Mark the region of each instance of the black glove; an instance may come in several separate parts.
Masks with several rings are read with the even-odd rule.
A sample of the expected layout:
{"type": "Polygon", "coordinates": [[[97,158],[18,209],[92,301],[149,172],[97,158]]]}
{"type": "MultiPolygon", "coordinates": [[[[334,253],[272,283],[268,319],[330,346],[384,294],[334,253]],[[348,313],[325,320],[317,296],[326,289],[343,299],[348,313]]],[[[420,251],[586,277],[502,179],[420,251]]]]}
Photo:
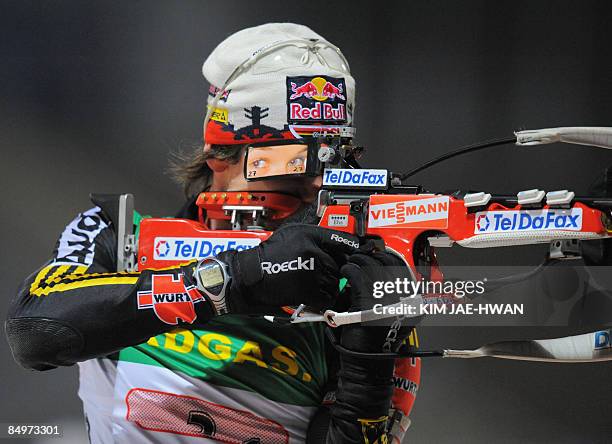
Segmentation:
{"type": "Polygon", "coordinates": [[[346,233],[310,225],[295,224],[284,226],[276,231],[271,237],[255,248],[239,252],[229,251],[220,254],[216,257],[229,265],[232,282],[226,299],[229,313],[255,314],[270,307],[277,307],[304,304],[320,309],[331,305],[339,291],[340,267],[346,263],[347,255],[356,252],[359,246],[358,238],[346,233]]]}
{"type": "MultiPolygon", "coordinates": [[[[374,298],[374,282],[394,282],[398,278],[412,280],[410,272],[408,268],[401,258],[391,253],[376,251],[367,252],[368,246],[364,245],[361,252],[354,253],[348,257],[346,264],[341,267],[341,274],[346,277],[351,287],[350,296],[351,304],[349,311],[371,310],[375,304],[388,305],[399,301],[399,296],[409,296],[392,293],[379,298],[374,298]]],[[[350,324],[345,326],[342,334],[341,345],[350,350],[373,353],[387,351],[396,351],[399,347],[402,339],[411,331],[405,320],[401,329],[406,335],[399,333],[396,340],[387,340],[388,329],[396,318],[389,318],[381,321],[357,324],[350,324]],[[387,341],[387,346],[382,349],[387,341]]]]}
{"type": "MultiPolygon", "coordinates": [[[[365,418],[376,419],[387,415],[393,391],[392,379],[395,359],[370,359],[358,357],[350,354],[340,353],[341,367],[338,384],[337,401],[332,409],[332,415],[337,419],[347,421],[356,418],[365,418]]],[[[395,255],[384,252],[360,252],[350,255],[346,264],[341,267],[341,274],[347,278],[350,285],[351,311],[368,310],[378,303],[385,305],[399,301],[398,295],[390,295],[381,299],[373,298],[373,286],[375,281],[393,281],[397,278],[410,278],[410,273],[405,263],[395,255]]],[[[376,321],[376,325],[369,323],[343,325],[340,342],[343,347],[352,351],[374,353],[397,350],[405,337],[411,332],[411,326],[403,325],[397,333],[395,340],[390,343],[389,350],[383,350],[383,345],[388,342],[389,326],[396,320],[392,318],[384,321],[376,321]]],[[[372,434],[377,435],[384,422],[372,422],[372,434]]]]}
{"type": "Polygon", "coordinates": [[[609,239],[585,240],[580,241],[581,254],[586,266],[607,266],[612,265],[612,239],[608,238],[609,239]]]}

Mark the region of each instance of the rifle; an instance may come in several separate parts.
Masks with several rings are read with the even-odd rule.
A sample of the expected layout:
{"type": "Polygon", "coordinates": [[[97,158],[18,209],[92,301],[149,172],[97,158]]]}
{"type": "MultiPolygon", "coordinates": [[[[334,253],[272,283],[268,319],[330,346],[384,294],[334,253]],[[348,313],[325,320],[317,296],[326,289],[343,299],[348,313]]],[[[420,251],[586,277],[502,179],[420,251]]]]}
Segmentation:
{"type": "MultiPolygon", "coordinates": [[[[402,258],[414,279],[444,280],[434,250],[455,245],[467,248],[483,248],[544,243],[550,244],[549,260],[571,259],[580,256],[580,241],[610,238],[612,231],[612,197],[578,196],[571,190],[546,191],[535,189],[522,191],[515,195],[494,195],[484,192],[436,193],[406,182],[411,176],[444,160],[466,153],[510,143],[522,146],[532,146],[557,142],[612,148],[612,128],[584,127],[569,127],[515,132],[514,137],[494,140],[453,151],[404,174],[395,174],[386,170],[361,168],[357,161],[360,148],[341,142],[320,151],[317,160],[324,162],[323,185],[318,197],[319,226],[362,236],[376,236],[383,240],[386,249],[402,258]]],[[[149,218],[140,221],[138,239],[134,236],[132,219],[133,197],[125,194],[120,202],[118,226],[119,236],[118,263],[128,270],[175,266],[182,262],[214,255],[229,249],[240,250],[255,247],[273,233],[263,229],[264,221],[284,218],[299,206],[299,200],[289,195],[251,192],[203,192],[196,201],[200,214],[200,222],[183,219],[149,218]],[[204,213],[210,218],[230,220],[233,230],[209,230],[203,223],[204,213]]],[[[495,342],[472,350],[440,350],[420,351],[408,346],[394,356],[410,357],[410,367],[404,359],[403,378],[415,387],[420,380],[420,357],[470,358],[485,357],[554,362],[588,362],[612,360],[612,347],[600,347],[605,339],[610,343],[611,330],[602,329],[578,335],[540,340],[495,342]]],[[[373,311],[313,313],[302,305],[292,312],[289,322],[324,322],[333,327],[351,323],[387,317],[373,311]]],[[[395,420],[396,436],[402,435],[409,423],[407,416],[414,401],[414,389],[395,420]]],[[[391,355],[383,353],[364,357],[374,359],[391,355]]],[[[278,321],[274,316],[268,316],[269,321],[278,321]]],[[[396,405],[402,402],[397,392],[396,405]]],[[[422,302],[414,297],[411,303],[422,302]]],[[[612,187],[612,179],[606,186],[612,187]]]]}

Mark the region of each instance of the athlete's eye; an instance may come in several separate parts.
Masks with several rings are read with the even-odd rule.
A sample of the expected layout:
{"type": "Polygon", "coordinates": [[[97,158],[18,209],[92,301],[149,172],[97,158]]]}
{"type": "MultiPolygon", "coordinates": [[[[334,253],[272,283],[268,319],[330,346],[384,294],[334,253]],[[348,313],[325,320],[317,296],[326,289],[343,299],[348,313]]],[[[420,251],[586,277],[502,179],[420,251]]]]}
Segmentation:
{"type": "Polygon", "coordinates": [[[288,167],[293,171],[302,171],[304,168],[305,162],[305,158],[303,157],[296,157],[288,162],[288,167]]]}
{"type": "Polygon", "coordinates": [[[251,162],[251,166],[254,168],[259,169],[266,167],[267,162],[266,161],[265,159],[256,159],[251,162]]]}

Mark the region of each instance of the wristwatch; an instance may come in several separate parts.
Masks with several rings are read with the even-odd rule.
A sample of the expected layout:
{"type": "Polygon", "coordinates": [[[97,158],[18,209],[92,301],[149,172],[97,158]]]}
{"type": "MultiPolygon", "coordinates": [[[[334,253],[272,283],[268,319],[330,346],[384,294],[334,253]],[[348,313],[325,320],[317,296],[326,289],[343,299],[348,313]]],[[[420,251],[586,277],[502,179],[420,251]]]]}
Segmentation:
{"type": "Polygon", "coordinates": [[[197,264],[194,270],[194,277],[196,281],[196,285],[197,289],[210,299],[218,315],[220,315],[228,313],[228,309],[225,296],[231,278],[228,271],[228,265],[217,258],[211,257],[200,260],[197,264]]]}

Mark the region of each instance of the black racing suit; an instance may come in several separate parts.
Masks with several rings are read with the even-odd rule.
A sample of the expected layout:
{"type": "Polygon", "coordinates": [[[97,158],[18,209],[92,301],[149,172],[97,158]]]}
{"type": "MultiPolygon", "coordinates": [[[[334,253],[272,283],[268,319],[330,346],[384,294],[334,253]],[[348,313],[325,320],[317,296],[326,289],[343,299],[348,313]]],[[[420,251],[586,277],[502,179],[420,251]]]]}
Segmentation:
{"type": "MultiPolygon", "coordinates": [[[[185,442],[206,442],[204,437],[233,442],[322,442],[326,436],[327,442],[385,442],[384,427],[392,392],[392,367],[366,366],[365,370],[353,362],[344,363],[338,373],[337,356],[325,340],[322,326],[278,326],[260,318],[232,315],[215,317],[207,304],[195,304],[197,317],[194,323],[174,327],[161,321],[150,309],[138,309],[138,295],[150,292],[153,276],[170,275],[172,281],[182,281],[185,288],[194,285],[189,266],[137,272],[117,272],[116,256],[117,238],[114,226],[107,214],[97,207],[78,215],[66,228],[58,240],[51,259],[24,281],[10,307],[5,330],[15,358],[24,368],[46,370],[79,363],[81,375],[80,396],[83,400],[91,442],[134,442],[138,441],[185,442]],[[338,382],[335,396],[329,396],[329,388],[338,382]],[[335,402],[322,403],[324,397],[335,402]]],[[[175,217],[197,220],[196,199],[190,199],[175,217]]]]}

